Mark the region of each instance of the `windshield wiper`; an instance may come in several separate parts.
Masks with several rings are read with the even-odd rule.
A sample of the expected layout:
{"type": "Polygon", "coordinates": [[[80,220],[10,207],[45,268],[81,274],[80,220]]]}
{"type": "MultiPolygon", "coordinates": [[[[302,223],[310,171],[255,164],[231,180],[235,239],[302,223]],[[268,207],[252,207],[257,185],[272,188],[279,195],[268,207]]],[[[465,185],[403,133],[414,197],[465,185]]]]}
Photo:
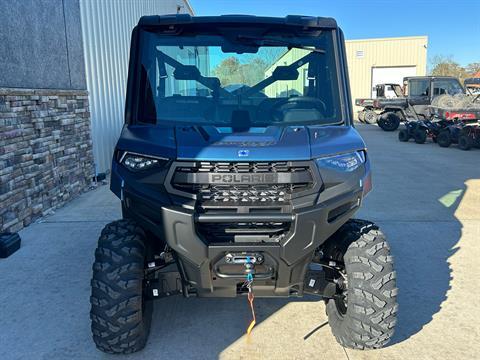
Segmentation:
{"type": "Polygon", "coordinates": [[[242,35],[238,35],[236,39],[243,42],[247,42],[256,46],[275,46],[273,45],[285,46],[289,49],[294,48],[306,50],[313,52],[325,54],[326,52],[325,50],[307,46],[286,40],[275,38],[266,38],[250,36],[242,35]]]}

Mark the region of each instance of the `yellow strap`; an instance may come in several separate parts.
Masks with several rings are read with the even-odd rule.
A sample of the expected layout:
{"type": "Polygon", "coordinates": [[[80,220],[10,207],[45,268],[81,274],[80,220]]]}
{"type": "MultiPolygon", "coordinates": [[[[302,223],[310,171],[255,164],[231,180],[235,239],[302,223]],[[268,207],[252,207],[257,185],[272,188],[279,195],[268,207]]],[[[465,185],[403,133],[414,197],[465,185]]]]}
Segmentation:
{"type": "Polygon", "coordinates": [[[252,320],[247,330],[247,335],[250,335],[251,332],[256,323],[256,321],[254,320],[252,320]]]}
{"type": "Polygon", "coordinates": [[[248,294],[248,299],[250,306],[252,314],[253,319],[247,329],[247,335],[250,335],[251,332],[256,323],[256,320],[254,308],[253,304],[254,298],[253,292],[250,290],[248,294]]]}

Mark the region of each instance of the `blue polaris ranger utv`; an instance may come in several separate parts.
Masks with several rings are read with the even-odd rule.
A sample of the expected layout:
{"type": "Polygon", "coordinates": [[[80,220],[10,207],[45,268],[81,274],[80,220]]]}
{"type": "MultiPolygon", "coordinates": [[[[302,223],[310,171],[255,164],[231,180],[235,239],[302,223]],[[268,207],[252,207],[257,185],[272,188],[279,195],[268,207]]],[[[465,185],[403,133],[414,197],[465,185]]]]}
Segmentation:
{"type": "Polygon", "coordinates": [[[343,35],[334,19],[298,16],[279,18],[244,16],[192,17],[188,15],[142,17],[132,34],[124,127],[114,152],[111,176],[111,189],[121,201],[123,219],[108,224],[101,233],[93,267],[91,314],[93,339],[100,350],[110,353],[130,353],[142,349],[147,341],[152,315],[152,300],[180,294],[186,297],[246,297],[253,307],[253,297],[299,297],[307,294],[324,301],[333,334],[342,346],[359,350],[384,347],[393,334],[397,313],[395,273],[389,247],[382,232],[371,222],[351,219],[372,187],[369,158],[365,144],[354,127],[343,35]]]}

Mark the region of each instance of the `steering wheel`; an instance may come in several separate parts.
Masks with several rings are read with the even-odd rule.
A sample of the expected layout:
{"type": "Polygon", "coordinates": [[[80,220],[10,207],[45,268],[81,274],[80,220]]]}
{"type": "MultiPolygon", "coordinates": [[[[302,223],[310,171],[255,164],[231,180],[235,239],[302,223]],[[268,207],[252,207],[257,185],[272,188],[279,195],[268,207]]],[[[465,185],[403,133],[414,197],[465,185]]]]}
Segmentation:
{"type": "Polygon", "coordinates": [[[272,99],[265,99],[259,104],[257,112],[269,112],[276,122],[281,122],[284,118],[285,113],[293,109],[316,109],[321,115],[323,118],[327,109],[325,103],[321,100],[317,98],[313,97],[299,97],[295,96],[272,102],[272,99]]]}

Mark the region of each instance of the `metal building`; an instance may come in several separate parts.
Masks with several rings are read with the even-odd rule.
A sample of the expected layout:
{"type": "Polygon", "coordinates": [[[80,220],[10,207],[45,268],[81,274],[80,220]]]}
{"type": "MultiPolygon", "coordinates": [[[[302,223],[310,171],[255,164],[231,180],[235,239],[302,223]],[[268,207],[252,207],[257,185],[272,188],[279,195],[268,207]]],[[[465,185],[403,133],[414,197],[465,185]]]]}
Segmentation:
{"type": "Polygon", "coordinates": [[[427,67],[427,54],[428,40],[427,36],[415,36],[413,37],[381,38],[375,39],[353,40],[346,40],[346,46],[347,58],[352,96],[353,101],[357,98],[367,98],[373,96],[373,91],[377,84],[386,83],[394,83],[403,84],[403,78],[407,76],[422,76],[426,75],[427,67]]]}
{"type": "Polygon", "coordinates": [[[126,87],[129,56],[130,38],[132,30],[141,16],[183,13],[193,14],[192,8],[187,0],[80,0],[81,21],[87,86],[89,93],[91,117],[91,127],[96,173],[107,172],[110,168],[113,149],[122,127],[124,115],[124,102],[126,87]]]}
{"type": "MultiPolygon", "coordinates": [[[[409,76],[426,76],[427,60],[427,50],[428,38],[424,36],[389,38],[355,40],[346,40],[346,47],[349,76],[353,102],[358,98],[371,98],[376,85],[383,83],[397,83],[403,86],[403,78],[409,76]]],[[[266,90],[267,95],[272,96],[284,91],[292,93],[302,93],[307,80],[306,67],[301,67],[300,76],[297,80],[275,83],[266,90]]],[[[279,64],[289,64],[305,55],[307,50],[293,49],[282,55],[266,72],[266,76],[270,75],[272,70],[279,64]]]]}

